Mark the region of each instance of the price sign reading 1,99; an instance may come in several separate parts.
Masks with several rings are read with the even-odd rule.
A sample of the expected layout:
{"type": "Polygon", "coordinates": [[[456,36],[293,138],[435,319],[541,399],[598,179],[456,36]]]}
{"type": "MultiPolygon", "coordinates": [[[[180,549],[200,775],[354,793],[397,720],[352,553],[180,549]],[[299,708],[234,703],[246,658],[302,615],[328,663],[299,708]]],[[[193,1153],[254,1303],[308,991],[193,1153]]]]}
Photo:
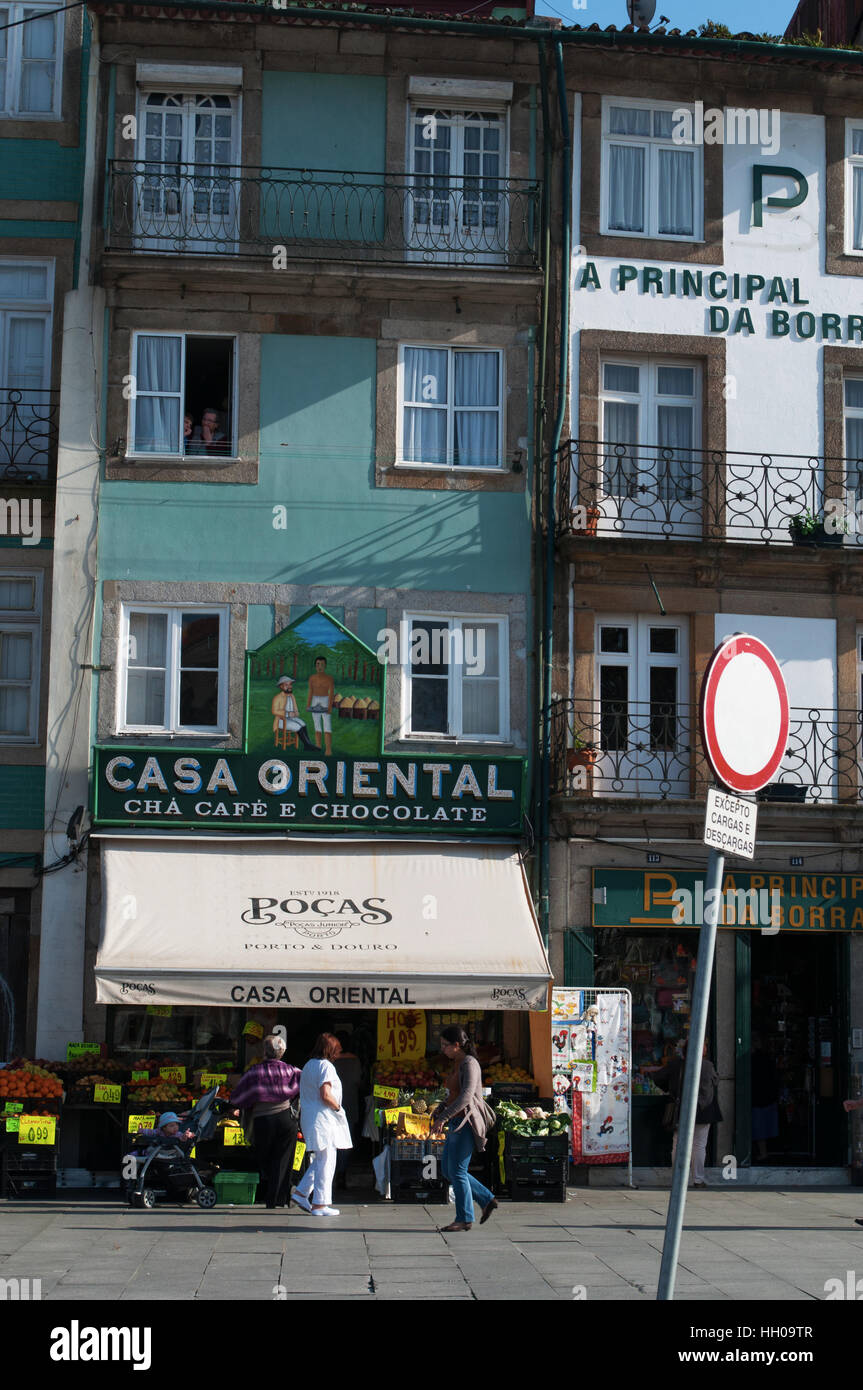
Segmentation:
{"type": "Polygon", "coordinates": [[[414,1061],[426,1056],[426,1018],[424,1010],[378,1010],[378,1023],[377,1060],[414,1061]]]}

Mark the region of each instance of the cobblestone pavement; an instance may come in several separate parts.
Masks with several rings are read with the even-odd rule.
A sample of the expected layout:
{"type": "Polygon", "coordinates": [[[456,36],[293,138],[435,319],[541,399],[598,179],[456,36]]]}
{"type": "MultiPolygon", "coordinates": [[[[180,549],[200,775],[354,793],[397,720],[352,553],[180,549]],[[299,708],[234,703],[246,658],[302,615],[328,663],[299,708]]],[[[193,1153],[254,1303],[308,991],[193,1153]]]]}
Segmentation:
{"type": "MultiPolygon", "coordinates": [[[[397,1300],[650,1300],[655,1299],[668,1191],[570,1189],[566,1204],[502,1204],[485,1226],[445,1235],[439,1229],[454,1217],[451,1206],[406,1206],[380,1202],[342,1201],[338,1220],[262,1208],[222,1207],[207,1211],[165,1204],[150,1212],[128,1208],[118,1200],[0,1201],[0,1279],[40,1279],[42,1300],[265,1300],[284,1299],[397,1300]]],[[[863,1211],[863,1193],[845,1190],[731,1190],[725,1188],[689,1193],[676,1292],[676,1300],[824,1301],[829,1280],[846,1281],[849,1270],[863,1272],[863,1229],[853,1222],[863,1211]]]]}

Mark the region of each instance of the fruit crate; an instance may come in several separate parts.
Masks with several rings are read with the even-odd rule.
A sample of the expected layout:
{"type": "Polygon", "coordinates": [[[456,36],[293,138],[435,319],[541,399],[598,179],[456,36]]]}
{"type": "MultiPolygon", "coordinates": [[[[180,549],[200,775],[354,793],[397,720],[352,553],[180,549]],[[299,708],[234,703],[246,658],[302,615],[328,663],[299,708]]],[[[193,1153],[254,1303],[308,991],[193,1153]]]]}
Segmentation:
{"type": "Polygon", "coordinates": [[[56,1149],[41,1145],[38,1149],[5,1150],[0,1159],[0,1197],[42,1196],[55,1194],[56,1189],[57,1167],[56,1149]]]}
{"type": "Polygon", "coordinates": [[[439,1180],[436,1182],[404,1182],[397,1186],[391,1184],[391,1200],[396,1203],[407,1204],[428,1204],[445,1205],[448,1199],[446,1185],[439,1180]]]}
{"type": "Polygon", "coordinates": [[[566,1183],[568,1163],[563,1157],[539,1155],[538,1157],[511,1159],[506,1168],[509,1185],[521,1183],[537,1186],[566,1183]]]}
{"type": "Polygon", "coordinates": [[[544,1136],[523,1136],[507,1131],[505,1135],[505,1159],[510,1160],[519,1158],[550,1157],[568,1157],[570,1150],[571,1134],[568,1129],[561,1134],[544,1136]]]}
{"type": "Polygon", "coordinates": [[[256,1173],[233,1171],[220,1171],[214,1176],[213,1183],[220,1203],[247,1206],[254,1205],[260,1176],[256,1173]]]}
{"type": "Polygon", "coordinates": [[[565,1203],[567,1198],[566,1185],[557,1183],[545,1185],[537,1185],[533,1183],[514,1182],[509,1184],[509,1195],[513,1201],[522,1202],[565,1203]]]}

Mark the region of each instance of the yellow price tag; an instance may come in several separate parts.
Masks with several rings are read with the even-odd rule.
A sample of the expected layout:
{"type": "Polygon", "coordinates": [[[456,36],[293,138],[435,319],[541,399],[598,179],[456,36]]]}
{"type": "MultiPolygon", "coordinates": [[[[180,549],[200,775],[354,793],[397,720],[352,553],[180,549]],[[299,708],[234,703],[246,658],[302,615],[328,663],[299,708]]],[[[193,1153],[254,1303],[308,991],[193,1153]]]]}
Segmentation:
{"type": "Polygon", "coordinates": [[[19,1117],[18,1143],[34,1145],[53,1145],[56,1141],[56,1128],[57,1118],[53,1116],[27,1116],[23,1115],[19,1117]]]}
{"type": "Polygon", "coordinates": [[[426,1016],[424,1010],[378,1010],[377,1047],[378,1060],[417,1061],[425,1056],[427,1039],[426,1016]]]}
{"type": "Polygon", "coordinates": [[[306,1146],[304,1142],[298,1140],[295,1146],[294,1158],[293,1159],[292,1170],[296,1172],[300,1170],[306,1150],[306,1146]]]}
{"type": "Polygon", "coordinates": [[[404,1119],[404,1131],[407,1135],[425,1137],[430,1133],[431,1123],[430,1117],[426,1115],[405,1114],[404,1119]]]}
{"type": "Polygon", "coordinates": [[[373,1089],[373,1095],[385,1100],[394,1101],[398,1101],[398,1088],[381,1085],[375,1085],[373,1089]]]}
{"type": "Polygon", "coordinates": [[[19,1115],[9,1115],[6,1120],[6,1132],[11,1133],[19,1131],[20,1123],[19,1115]]]}
{"type": "Polygon", "coordinates": [[[259,1039],[263,1038],[264,1034],[264,1029],[263,1025],[255,1021],[249,1021],[244,1025],[243,1034],[259,1039]]]}
{"type": "Polygon", "coordinates": [[[118,1085],[99,1083],[94,1086],[94,1101],[99,1102],[113,1104],[117,1104],[121,1103],[122,1095],[122,1087],[118,1085]]]}
{"type": "Polygon", "coordinates": [[[163,1080],[179,1084],[184,1084],[186,1079],[186,1068],[181,1065],[176,1067],[161,1067],[159,1073],[160,1076],[163,1080]]]}
{"type": "Polygon", "coordinates": [[[155,1123],[156,1117],[154,1113],[149,1114],[130,1114],[128,1118],[128,1133],[135,1133],[140,1129],[151,1129],[155,1127],[155,1123]]]}
{"type": "Polygon", "coordinates": [[[231,1147],[238,1146],[249,1147],[245,1137],[243,1129],[240,1127],[223,1128],[223,1139],[225,1147],[231,1147]]]}
{"type": "Polygon", "coordinates": [[[210,1089],[214,1086],[219,1086],[225,1083],[227,1079],[227,1073],[206,1073],[202,1072],[200,1078],[201,1088],[206,1091],[210,1089]]]}
{"type": "Polygon", "coordinates": [[[188,1156],[193,1159],[196,1155],[196,1146],[193,1145],[188,1156]]]}
{"type": "Polygon", "coordinates": [[[396,1124],[400,1114],[405,1114],[410,1113],[410,1105],[405,1105],[400,1107],[385,1109],[383,1112],[386,1124],[396,1124]]]}
{"type": "Polygon", "coordinates": [[[172,1017],[172,1006],[147,1006],[146,1013],[151,1016],[162,1017],[172,1017]]]}

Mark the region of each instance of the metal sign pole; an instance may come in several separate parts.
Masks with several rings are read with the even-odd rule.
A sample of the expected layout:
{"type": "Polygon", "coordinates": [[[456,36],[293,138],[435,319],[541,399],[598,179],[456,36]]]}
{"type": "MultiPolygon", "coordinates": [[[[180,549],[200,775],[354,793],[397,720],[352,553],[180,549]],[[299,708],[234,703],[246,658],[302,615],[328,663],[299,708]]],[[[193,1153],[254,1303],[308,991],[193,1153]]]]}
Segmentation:
{"type": "Polygon", "coordinates": [[[720,905],[724,854],[711,849],[708,863],[703,924],[700,933],[693,998],[691,1024],[687,1049],[676,1150],[657,1295],[657,1301],[669,1301],[673,1299],[690,1164],[702,1059],[720,905]]]}

